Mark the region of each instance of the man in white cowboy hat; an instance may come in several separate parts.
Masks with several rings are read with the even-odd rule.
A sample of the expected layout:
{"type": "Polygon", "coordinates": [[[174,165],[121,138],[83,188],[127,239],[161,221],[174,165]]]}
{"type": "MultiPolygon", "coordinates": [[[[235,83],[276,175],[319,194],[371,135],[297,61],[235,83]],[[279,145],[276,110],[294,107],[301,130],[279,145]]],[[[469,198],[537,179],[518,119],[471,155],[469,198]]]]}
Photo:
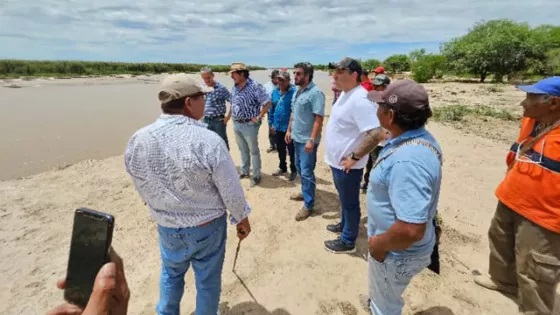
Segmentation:
{"type": "Polygon", "coordinates": [[[155,122],[138,130],[131,138],[125,152],[125,166],[140,196],[148,206],[152,218],[156,221],[162,262],[160,286],[160,298],[157,308],[157,315],[180,314],[180,303],[184,290],[184,276],[190,265],[194,268],[196,289],[196,315],[217,314],[221,290],[221,276],[225,253],[227,225],[226,210],[230,212],[230,222],[237,225],[237,236],[243,240],[251,231],[248,216],[251,210],[244,197],[235,166],[224,141],[217,134],[198,121],[204,116],[205,96],[213,88],[204,87],[191,75],[177,74],[166,77],[163,81],[158,95],[163,113],[155,122]]]}
{"type": "Polygon", "coordinates": [[[268,111],[271,104],[270,97],[262,85],[258,83],[249,77],[249,69],[242,63],[233,63],[231,66],[230,75],[234,82],[234,85],[231,92],[231,100],[232,116],[237,144],[241,154],[241,171],[240,178],[249,178],[250,164],[253,163],[253,172],[250,183],[251,187],[258,185],[261,180],[261,158],[258,143],[258,131],[264,116],[268,111]]]}

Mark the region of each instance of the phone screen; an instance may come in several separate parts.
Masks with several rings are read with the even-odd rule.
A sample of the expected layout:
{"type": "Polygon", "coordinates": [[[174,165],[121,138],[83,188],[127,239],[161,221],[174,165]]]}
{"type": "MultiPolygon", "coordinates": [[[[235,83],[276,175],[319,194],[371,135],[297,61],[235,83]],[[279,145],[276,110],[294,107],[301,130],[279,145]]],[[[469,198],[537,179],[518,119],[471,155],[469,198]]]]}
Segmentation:
{"type": "Polygon", "coordinates": [[[110,215],[82,209],[78,209],[75,213],[66,280],[65,293],[65,299],[70,302],[83,307],[87,304],[92,291],[93,285],[97,274],[100,269],[108,260],[108,252],[110,245],[113,225],[113,221],[110,215]]]}

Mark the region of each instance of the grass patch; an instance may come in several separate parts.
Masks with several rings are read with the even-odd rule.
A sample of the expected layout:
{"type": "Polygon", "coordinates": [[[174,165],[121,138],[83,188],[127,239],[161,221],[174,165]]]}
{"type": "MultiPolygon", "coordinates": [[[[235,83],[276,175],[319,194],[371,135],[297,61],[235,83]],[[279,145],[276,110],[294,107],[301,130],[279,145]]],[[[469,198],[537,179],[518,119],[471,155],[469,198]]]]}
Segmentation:
{"type": "Polygon", "coordinates": [[[437,107],[433,108],[433,117],[436,121],[447,122],[458,122],[463,121],[467,116],[486,117],[491,117],[506,121],[516,121],[520,119],[520,117],[504,109],[497,109],[489,106],[481,105],[474,106],[460,105],[446,105],[448,106],[437,107]]]}

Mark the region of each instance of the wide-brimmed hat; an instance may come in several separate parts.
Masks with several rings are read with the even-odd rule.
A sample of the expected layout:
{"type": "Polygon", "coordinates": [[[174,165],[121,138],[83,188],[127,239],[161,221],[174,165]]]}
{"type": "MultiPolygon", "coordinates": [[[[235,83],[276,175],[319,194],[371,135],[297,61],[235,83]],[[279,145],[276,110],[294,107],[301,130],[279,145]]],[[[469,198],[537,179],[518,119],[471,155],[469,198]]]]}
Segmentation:
{"type": "Polygon", "coordinates": [[[249,70],[245,64],[244,63],[236,62],[231,64],[229,73],[231,74],[231,73],[239,71],[247,71],[249,70]]]}

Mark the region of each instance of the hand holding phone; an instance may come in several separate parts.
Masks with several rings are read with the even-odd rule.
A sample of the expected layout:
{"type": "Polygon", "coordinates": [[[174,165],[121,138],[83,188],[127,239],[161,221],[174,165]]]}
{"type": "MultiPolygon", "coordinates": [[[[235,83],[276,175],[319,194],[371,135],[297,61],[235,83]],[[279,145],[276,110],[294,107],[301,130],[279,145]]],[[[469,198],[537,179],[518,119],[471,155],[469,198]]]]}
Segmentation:
{"type": "Polygon", "coordinates": [[[87,304],[92,293],[96,277],[103,266],[110,261],[109,254],[112,238],[114,223],[114,218],[112,215],[85,208],[80,208],[75,211],[69,258],[65,283],[64,294],[64,299],[70,303],[78,306],[83,309],[87,304]]]}
{"type": "MultiPolygon", "coordinates": [[[[104,265],[99,272],[95,280],[92,293],[85,309],[69,303],[62,304],[50,311],[47,315],[73,315],[77,314],[86,315],[126,315],[127,311],[130,294],[124,271],[123,262],[119,255],[111,248],[110,253],[110,258],[111,262],[104,265]]],[[[66,281],[63,279],[57,282],[58,289],[65,289],[66,281]]]]}

